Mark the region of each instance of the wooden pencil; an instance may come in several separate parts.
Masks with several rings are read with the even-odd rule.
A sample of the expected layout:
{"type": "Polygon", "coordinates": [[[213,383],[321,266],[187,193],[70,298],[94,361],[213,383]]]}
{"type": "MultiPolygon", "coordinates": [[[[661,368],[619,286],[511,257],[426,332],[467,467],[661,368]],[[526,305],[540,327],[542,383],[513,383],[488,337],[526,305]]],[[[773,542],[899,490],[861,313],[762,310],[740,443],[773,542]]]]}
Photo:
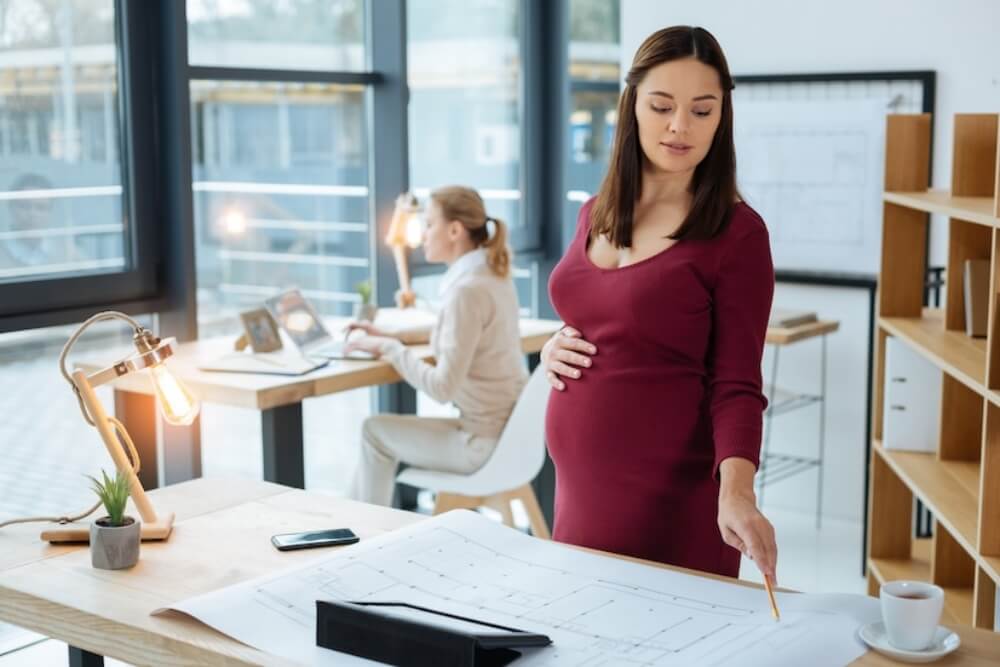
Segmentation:
{"type": "Polygon", "coordinates": [[[777,621],[780,621],[780,614],[778,610],[769,577],[764,574],[764,580],[766,591],[768,595],[773,618],[777,621]]]}

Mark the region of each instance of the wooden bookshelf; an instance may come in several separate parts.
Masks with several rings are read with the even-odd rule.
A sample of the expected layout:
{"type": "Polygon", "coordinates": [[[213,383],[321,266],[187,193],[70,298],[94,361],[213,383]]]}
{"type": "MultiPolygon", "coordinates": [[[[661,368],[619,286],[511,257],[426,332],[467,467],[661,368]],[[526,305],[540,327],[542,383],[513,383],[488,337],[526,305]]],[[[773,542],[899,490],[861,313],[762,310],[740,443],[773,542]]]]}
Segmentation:
{"type": "Polygon", "coordinates": [[[873,404],[873,437],[869,515],[869,593],[876,594],[880,583],[898,578],[935,582],[945,590],[945,621],[992,629],[997,591],[1000,581],[1000,311],[1000,114],[956,114],[951,188],[947,191],[926,189],[930,163],[930,115],[890,115],[887,130],[883,232],[873,404]],[[915,452],[883,447],[884,350],[889,337],[897,338],[941,370],[940,432],[936,452],[915,452]],[[944,309],[925,309],[923,303],[929,218],[930,213],[948,216],[948,261],[946,269],[946,301],[944,309]],[[977,339],[965,335],[964,264],[969,259],[987,259],[990,264],[990,290],[987,338],[977,339]],[[913,506],[918,498],[934,516],[933,538],[916,540],[913,533],[913,506]]]}

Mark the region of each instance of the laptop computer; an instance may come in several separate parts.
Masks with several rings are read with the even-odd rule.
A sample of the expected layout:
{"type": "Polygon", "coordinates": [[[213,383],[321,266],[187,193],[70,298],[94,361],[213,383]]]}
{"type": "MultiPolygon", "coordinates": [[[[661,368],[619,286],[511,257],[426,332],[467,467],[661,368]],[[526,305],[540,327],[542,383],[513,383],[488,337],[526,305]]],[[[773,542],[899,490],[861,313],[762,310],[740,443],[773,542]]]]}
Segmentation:
{"type": "Polygon", "coordinates": [[[374,356],[364,351],[344,352],[346,341],[334,339],[321,320],[312,304],[296,289],[290,289],[266,301],[265,306],[292,345],[274,352],[256,353],[233,352],[200,364],[199,369],[209,371],[288,375],[300,375],[325,366],[333,359],[348,359],[371,360],[374,356]]]}
{"type": "Polygon", "coordinates": [[[352,359],[369,360],[375,358],[371,354],[361,351],[345,352],[346,340],[336,340],[326,328],[312,305],[298,289],[290,289],[265,301],[265,306],[279,326],[288,336],[304,357],[316,359],[352,359]]]}

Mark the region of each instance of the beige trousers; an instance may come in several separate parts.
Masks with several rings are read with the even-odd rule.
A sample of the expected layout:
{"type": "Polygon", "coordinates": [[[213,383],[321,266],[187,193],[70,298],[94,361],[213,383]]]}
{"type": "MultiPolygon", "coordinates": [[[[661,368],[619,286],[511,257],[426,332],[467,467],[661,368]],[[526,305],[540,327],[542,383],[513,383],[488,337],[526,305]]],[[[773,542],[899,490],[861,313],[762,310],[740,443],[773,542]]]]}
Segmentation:
{"type": "Polygon", "coordinates": [[[420,417],[411,415],[379,415],[366,418],[362,431],[362,451],[350,492],[351,497],[360,501],[383,505],[391,503],[397,469],[400,461],[416,467],[465,474],[472,473],[481,467],[493,452],[498,439],[479,437],[462,430],[458,419],[420,417]]]}

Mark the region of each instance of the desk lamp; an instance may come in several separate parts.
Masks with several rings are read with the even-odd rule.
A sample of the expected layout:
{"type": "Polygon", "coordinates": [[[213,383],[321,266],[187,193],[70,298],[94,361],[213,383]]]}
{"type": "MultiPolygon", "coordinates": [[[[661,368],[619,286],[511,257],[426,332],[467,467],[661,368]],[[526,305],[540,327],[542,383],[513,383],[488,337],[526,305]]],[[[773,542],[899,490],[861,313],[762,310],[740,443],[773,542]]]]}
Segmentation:
{"type": "MultiPolygon", "coordinates": [[[[172,355],[175,338],[161,340],[131,317],[117,311],[106,311],[93,316],[81,325],[65,344],[60,359],[60,370],[75,392],[85,420],[97,429],[117,469],[129,478],[131,498],[141,518],[141,539],[146,540],[164,540],[171,534],[174,517],[173,512],[157,515],[138,478],[140,463],[137,451],[123,424],[106,413],[94,389],[119,377],[146,369],[150,369],[160,413],[167,422],[177,425],[188,425],[194,421],[200,406],[164,365],[164,361],[172,355]],[[79,369],[68,374],[66,360],[70,350],[85,330],[97,321],[123,319],[133,328],[136,353],[90,375],[79,369]]],[[[89,540],[89,527],[68,526],[64,525],[83,518],[97,509],[98,504],[85,513],[77,516],[51,519],[65,526],[43,531],[41,538],[50,542],[85,542],[89,540]]]]}
{"type": "Polygon", "coordinates": [[[407,257],[408,249],[418,248],[422,239],[422,231],[418,201],[412,193],[407,192],[397,197],[393,214],[385,241],[392,249],[400,288],[399,301],[398,305],[403,308],[412,307],[415,303],[416,298],[411,288],[407,257]]]}

